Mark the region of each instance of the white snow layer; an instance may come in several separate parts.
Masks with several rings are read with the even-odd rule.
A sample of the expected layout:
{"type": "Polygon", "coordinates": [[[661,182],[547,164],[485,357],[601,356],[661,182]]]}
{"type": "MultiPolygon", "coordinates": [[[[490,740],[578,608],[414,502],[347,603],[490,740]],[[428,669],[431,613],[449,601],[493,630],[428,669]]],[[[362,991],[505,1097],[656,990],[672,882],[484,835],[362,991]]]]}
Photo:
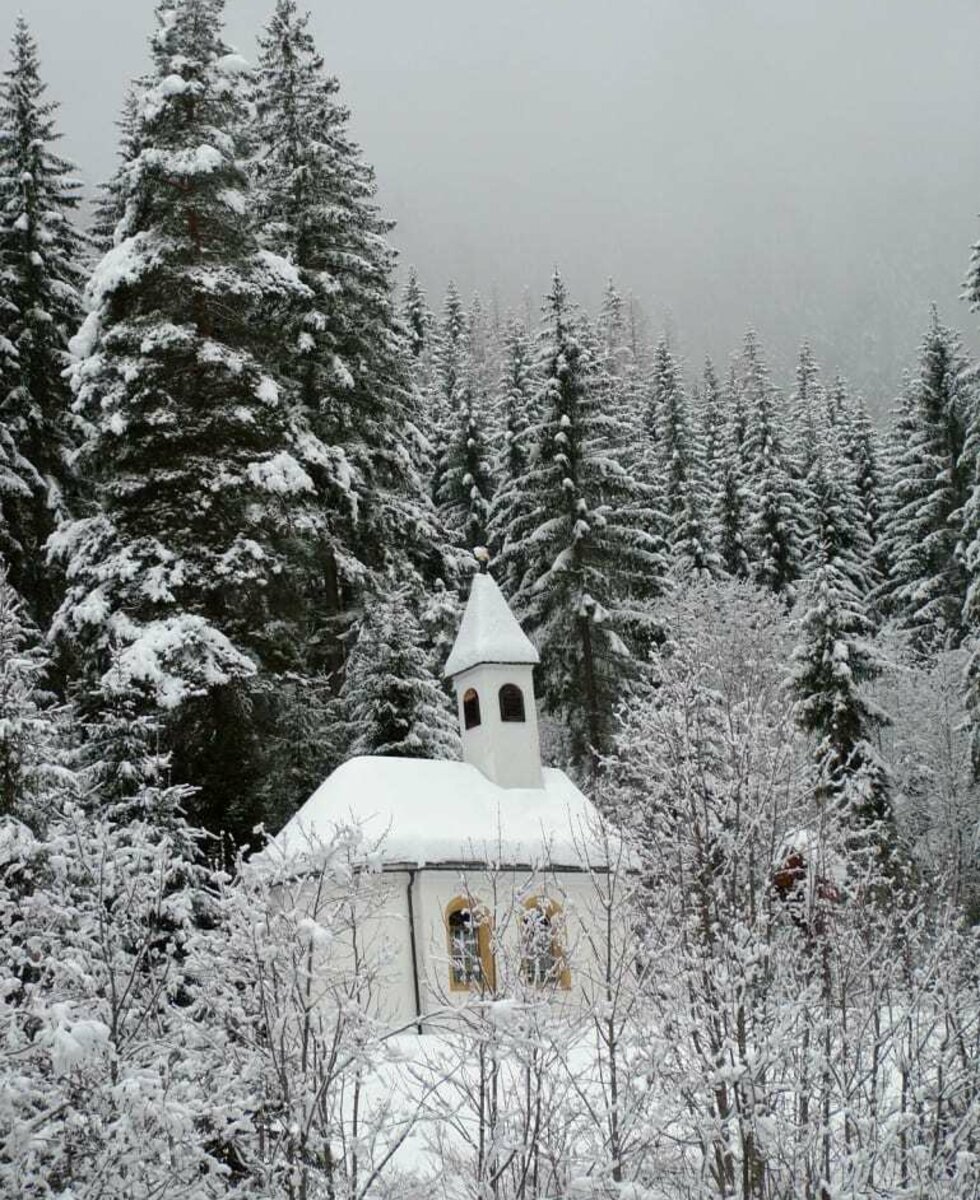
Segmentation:
{"type": "Polygon", "coordinates": [[[501,789],[472,765],[454,761],[360,756],[348,760],[327,778],[258,857],[273,861],[315,858],[319,843],[328,843],[335,830],[355,825],[364,832],[365,858],[383,864],[495,863],[500,865],[603,866],[607,857],[594,807],[561,770],[545,769],[543,788],[501,789]]]}
{"type": "Polygon", "coordinates": [[[494,580],[487,573],[474,576],[470,595],[455,643],[446,663],[444,675],[449,678],[482,663],[535,664],[539,662],[538,653],[521,628],[494,580]]]}

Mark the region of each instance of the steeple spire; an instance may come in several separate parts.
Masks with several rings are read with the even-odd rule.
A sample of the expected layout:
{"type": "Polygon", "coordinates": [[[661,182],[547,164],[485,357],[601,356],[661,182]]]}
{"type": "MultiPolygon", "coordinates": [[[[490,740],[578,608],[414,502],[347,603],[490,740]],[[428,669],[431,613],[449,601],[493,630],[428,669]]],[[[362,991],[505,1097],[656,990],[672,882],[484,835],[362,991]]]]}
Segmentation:
{"type": "Polygon", "coordinates": [[[473,579],[470,595],[455,643],[446,663],[444,674],[446,678],[451,678],[481,663],[516,664],[537,665],[540,656],[515,618],[497,584],[489,574],[476,574],[473,579]]]}

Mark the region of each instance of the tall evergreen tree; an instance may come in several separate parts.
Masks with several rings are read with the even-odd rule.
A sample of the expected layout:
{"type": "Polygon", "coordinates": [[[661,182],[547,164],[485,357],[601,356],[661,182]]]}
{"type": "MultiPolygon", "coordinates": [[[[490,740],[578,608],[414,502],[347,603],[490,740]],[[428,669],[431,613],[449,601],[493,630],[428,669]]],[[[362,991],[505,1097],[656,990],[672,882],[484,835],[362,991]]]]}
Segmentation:
{"type": "Polygon", "coordinates": [[[790,409],[792,424],[795,435],[795,454],[799,479],[806,479],[810,474],[819,450],[821,411],[821,389],[819,381],[819,366],[808,342],[804,342],[799,352],[793,393],[790,398],[790,409]]]}
{"type": "Polygon", "coordinates": [[[843,451],[853,467],[863,521],[872,550],[872,556],[868,571],[868,581],[876,600],[887,573],[887,565],[883,543],[885,479],[879,435],[872,424],[863,401],[859,398],[852,405],[843,436],[843,451]]]}
{"type": "Polygon", "coordinates": [[[792,601],[801,568],[801,513],[784,444],[777,398],[755,334],[750,330],[745,339],[743,354],[743,385],[749,417],[745,451],[750,473],[750,532],[754,572],[758,583],[792,601]]]}
{"type": "Polygon", "coordinates": [[[712,494],[717,491],[718,480],[714,473],[716,466],[720,463],[724,429],[723,397],[717,374],[711,359],[706,357],[702,372],[699,405],[696,413],[703,449],[703,455],[708,473],[707,488],[712,494]]]}
{"type": "Polygon", "coordinates": [[[890,485],[887,549],[889,562],[888,601],[900,624],[911,632],[915,646],[924,652],[941,646],[956,647],[964,637],[963,608],[967,591],[967,572],[964,560],[964,507],[974,487],[976,465],[964,451],[974,388],[965,379],[966,364],[957,335],[940,323],[935,309],[921,349],[918,373],[912,381],[907,442],[898,449],[890,485]]]}
{"type": "Polygon", "coordinates": [[[140,126],[140,85],[137,80],[130,87],[125,97],[121,114],[116,123],[119,134],[117,154],[119,164],[108,180],[99,185],[98,194],[93,205],[92,219],[89,231],[95,250],[102,254],[113,248],[117,228],[125,217],[126,189],[126,165],[136,158],[139,149],[136,140],[140,126]]]}
{"type": "MultiPolygon", "coordinates": [[[[490,516],[490,544],[495,554],[499,551],[507,534],[506,523],[516,521],[523,505],[522,485],[528,469],[533,448],[533,430],[537,423],[536,402],[537,384],[531,340],[520,322],[512,320],[504,335],[501,372],[498,384],[497,415],[502,437],[495,463],[496,486],[490,516]]],[[[520,582],[526,565],[513,553],[497,574],[506,593],[513,594],[520,582]]]]}
{"type": "Polygon", "coordinates": [[[421,359],[428,345],[432,324],[432,314],[427,304],[425,294],[414,268],[411,268],[405,285],[402,302],[402,319],[408,333],[410,350],[414,359],[421,359]]]}
{"type": "Polygon", "coordinates": [[[650,459],[654,472],[663,481],[668,543],[672,567],[701,576],[718,577],[723,571],[721,560],[712,543],[705,514],[704,464],[697,433],[690,418],[688,404],[673,356],[665,338],[661,338],[654,353],[651,412],[657,421],[650,459]]]}
{"type": "Polygon", "coordinates": [[[0,562],[0,818],[13,817],[38,831],[51,814],[51,799],[58,793],[62,776],[66,773],[68,749],[64,713],[58,709],[49,690],[50,660],[39,631],[30,618],[21,599],[9,581],[6,565],[0,562]]]}
{"type": "Polygon", "coordinates": [[[513,550],[526,565],[513,603],[541,652],[540,691],[546,710],[563,721],[568,732],[570,757],[579,770],[593,771],[609,746],[616,703],[643,654],[652,630],[642,600],[659,590],[666,566],[656,531],[662,516],[649,505],[649,490],[621,465],[622,425],[602,409],[595,362],[584,334],[582,319],[571,305],[561,276],[556,272],[545,304],[539,369],[543,380],[537,403],[541,415],[534,431],[535,451],[520,489],[524,504],[511,522],[505,518],[504,563],[513,550]]]}
{"type": "Polygon", "coordinates": [[[294,0],[279,0],[261,39],[256,93],[255,166],[259,237],[263,248],[289,261],[306,291],[293,290],[286,313],[277,319],[275,295],[266,319],[277,332],[273,353],[281,346],[278,365],[289,392],[317,441],[306,467],[327,520],[326,535],[306,576],[311,620],[321,622],[320,657],[327,670],[337,671],[343,663],[343,635],[372,575],[392,568],[404,575],[406,562],[428,577],[439,569],[439,536],[418,470],[426,454],[420,427],[422,412],[408,373],[411,354],[400,334],[390,287],[394,256],[385,238],[391,226],[376,210],[374,177],[348,133],[349,112],[338,100],[338,81],[327,73],[309,30],[309,15],[301,15],[294,0]]]}
{"type": "Polygon", "coordinates": [[[805,609],[792,681],[799,703],[799,725],[815,738],[815,755],[820,793],[841,810],[856,832],[874,828],[881,841],[892,816],[888,773],[873,742],[884,717],[861,688],[880,673],[877,657],[869,641],[872,631],[866,608],[866,571],[871,549],[853,476],[836,440],[828,436],[819,449],[810,478],[813,501],[813,540],[805,609]]]}
{"type": "Polygon", "coordinates": [[[717,452],[712,468],[716,484],[712,515],[713,538],[726,574],[737,579],[749,579],[751,575],[749,524],[749,498],[747,448],[748,421],[743,391],[732,365],[724,396],[724,417],[717,445],[717,452]]]}
{"type": "Polygon", "coordinates": [[[497,476],[503,482],[510,482],[523,477],[529,463],[530,449],[528,431],[534,423],[536,382],[534,369],[533,346],[522,325],[516,321],[510,321],[504,336],[503,361],[500,375],[498,400],[499,420],[504,435],[497,461],[497,476]]]}
{"type": "Polygon", "coordinates": [[[69,361],[68,344],[82,316],[80,293],[87,251],[85,240],[72,221],[81,199],[73,165],[55,153],[57,105],[45,98],[37,46],[22,16],[15,23],[10,65],[0,84],[0,402],[0,422],[4,431],[0,451],[5,451],[0,492],[3,503],[4,543],[13,582],[37,618],[47,622],[59,597],[60,587],[46,563],[43,544],[65,513],[73,482],[70,461],[73,438],[69,422],[70,393],[63,377],[69,361]]]}
{"type": "Polygon", "coordinates": [[[961,458],[961,476],[971,482],[970,493],[963,507],[961,528],[963,565],[967,586],[962,615],[962,628],[969,654],[965,677],[965,706],[968,714],[971,740],[971,751],[974,779],[980,781],[980,397],[974,394],[970,397],[964,449],[961,458]]]}
{"type": "Polygon", "coordinates": [[[489,524],[494,485],[490,448],[486,428],[485,398],[482,392],[479,367],[468,351],[460,363],[448,426],[448,433],[439,474],[440,488],[437,496],[441,517],[455,546],[465,551],[486,545],[489,540],[489,524]]]}
{"type": "Polygon", "coordinates": [[[366,608],[351,656],[343,693],[352,753],[393,757],[456,758],[459,753],[459,737],[451,702],[427,664],[419,622],[412,612],[410,596],[404,587],[395,587],[366,608]]]}
{"type": "Polygon", "coordinates": [[[451,280],[447,289],[433,347],[433,380],[428,396],[427,413],[432,449],[433,472],[430,482],[432,496],[438,500],[442,489],[442,471],[449,443],[455,424],[455,405],[466,348],[468,334],[465,310],[455,282],[451,280]]]}
{"type": "Polygon", "coordinates": [[[311,551],[328,533],[311,471],[332,455],[297,413],[270,363],[265,317],[274,305],[288,312],[309,294],[292,265],[258,245],[249,227],[250,184],[243,159],[240,63],[221,38],[222,0],[169,0],[159,6],[153,48],[154,73],[143,92],[135,141],[140,151],[126,167],[126,219],[89,285],[91,312],[75,343],[77,407],[89,425],[82,458],[99,502],[99,512],[61,527],[55,544],[67,562],[70,590],[54,624],[60,637],[82,644],[89,679],[107,695],[133,693],[143,706],[159,707],[177,781],[198,784],[193,814],[212,829],[249,830],[257,817],[259,715],[249,682],[259,669],[280,671],[294,662],[303,601],[302,577],[311,551]]]}

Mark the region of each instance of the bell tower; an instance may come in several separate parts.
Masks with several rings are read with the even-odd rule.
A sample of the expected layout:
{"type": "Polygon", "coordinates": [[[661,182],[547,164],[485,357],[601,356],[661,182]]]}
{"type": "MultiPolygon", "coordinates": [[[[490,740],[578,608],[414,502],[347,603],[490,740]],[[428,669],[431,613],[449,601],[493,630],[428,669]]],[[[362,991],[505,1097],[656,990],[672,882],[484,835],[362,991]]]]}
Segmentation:
{"type": "Polygon", "coordinates": [[[538,653],[522,630],[491,575],[484,573],[475,575],[456,641],[445,666],[445,677],[451,679],[456,693],[464,761],[475,766],[490,780],[503,788],[543,788],[539,739],[532,669],[539,661],[538,653]]]}

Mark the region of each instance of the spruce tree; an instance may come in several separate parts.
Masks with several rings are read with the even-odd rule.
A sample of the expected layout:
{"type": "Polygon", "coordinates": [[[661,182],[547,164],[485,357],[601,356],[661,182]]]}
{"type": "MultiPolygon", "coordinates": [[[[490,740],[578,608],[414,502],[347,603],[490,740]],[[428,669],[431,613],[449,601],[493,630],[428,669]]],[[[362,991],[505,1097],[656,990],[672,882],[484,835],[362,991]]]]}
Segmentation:
{"type": "Polygon", "coordinates": [[[650,460],[657,477],[663,481],[663,493],[667,524],[667,539],[672,568],[699,576],[716,577],[723,573],[721,560],[712,544],[705,515],[704,463],[697,433],[690,418],[687,401],[674,359],[665,338],[661,338],[654,352],[651,411],[657,420],[650,460]]]}
{"type": "Polygon", "coordinates": [[[464,551],[487,545],[489,538],[489,520],[495,487],[489,442],[486,430],[485,397],[481,388],[479,369],[470,352],[465,352],[460,364],[448,422],[448,430],[439,474],[440,486],[437,498],[441,518],[454,545],[464,551]]]}
{"type": "Polygon", "coordinates": [[[976,465],[970,454],[964,453],[974,391],[964,376],[967,364],[957,335],[940,323],[935,309],[922,346],[917,374],[912,381],[907,441],[896,456],[890,487],[887,544],[889,562],[888,603],[902,627],[910,631],[915,647],[921,651],[958,646],[964,637],[963,610],[968,585],[964,538],[964,508],[976,484],[976,465]]]}
{"type": "Polygon", "coordinates": [[[961,471],[962,476],[971,481],[972,486],[962,512],[962,528],[963,565],[967,586],[962,615],[963,632],[969,654],[965,677],[965,706],[968,711],[974,779],[980,780],[980,484],[980,403],[974,394],[969,405],[961,471]]]}
{"type": "Polygon", "coordinates": [[[345,631],[364,594],[376,589],[376,579],[390,569],[430,578],[439,568],[439,533],[418,472],[426,456],[419,397],[410,378],[411,351],[401,335],[391,291],[394,256],[386,238],[391,226],[376,210],[374,175],[348,134],[349,111],[338,101],[338,81],[327,73],[309,30],[309,15],[301,15],[294,0],[279,0],[262,36],[257,80],[254,170],[259,239],[264,249],[289,261],[306,291],[292,291],[285,312],[278,312],[278,298],[273,295],[264,320],[277,332],[272,344],[288,394],[316,439],[304,467],[314,484],[320,508],[327,516],[324,539],[314,552],[305,578],[310,622],[321,625],[315,640],[320,652],[305,656],[305,666],[320,664],[328,672],[342,669],[345,631]]]}
{"type": "Polygon", "coordinates": [[[65,712],[58,708],[49,689],[50,657],[39,631],[32,621],[21,598],[10,583],[6,566],[0,560],[0,818],[12,817],[39,831],[51,815],[52,801],[67,770],[68,744],[65,712]]]}
{"type": "Polygon", "coordinates": [[[139,149],[136,140],[140,126],[140,86],[138,80],[131,85],[125,97],[121,114],[116,123],[119,134],[117,154],[118,166],[110,178],[99,185],[98,194],[93,205],[92,219],[89,231],[95,251],[103,255],[115,245],[116,230],[125,216],[126,190],[126,165],[136,157],[139,149]]]}
{"type": "Polygon", "coordinates": [[[852,413],[852,402],[850,392],[846,381],[839,372],[830,387],[826,390],[825,399],[826,419],[829,426],[840,430],[846,438],[852,413]]]}
{"type": "Polygon", "coordinates": [[[745,450],[750,479],[750,508],[749,529],[755,578],[759,584],[792,601],[801,568],[801,511],[785,450],[776,394],[755,335],[750,330],[745,339],[743,354],[743,385],[748,416],[745,450]]]}
{"type": "Polygon", "coordinates": [[[259,670],[280,671],[295,661],[305,608],[301,574],[328,531],[311,471],[332,455],[301,418],[274,368],[265,323],[270,306],[287,311],[308,294],[294,267],[258,245],[249,226],[250,189],[244,159],[241,63],[221,40],[222,0],[179,0],[159,5],[152,48],[154,71],[143,90],[135,140],[139,153],[126,167],[125,219],[89,286],[91,312],[75,344],[77,406],[89,425],[82,461],[95,490],[99,511],[59,529],[54,543],[66,562],[71,587],[54,625],[62,639],[82,646],[89,684],[108,695],[131,692],[144,710],[160,709],[177,782],[199,785],[191,811],[201,823],[241,835],[262,815],[256,805],[260,717],[249,682],[259,670]]]}
{"type": "MultiPolygon", "coordinates": [[[[496,486],[490,516],[490,544],[496,556],[507,537],[507,523],[518,519],[523,505],[522,485],[528,469],[533,448],[533,431],[537,423],[536,402],[537,383],[531,341],[521,323],[513,319],[508,326],[504,337],[502,366],[498,384],[497,415],[502,437],[495,463],[496,486]]],[[[514,552],[496,573],[506,594],[513,594],[521,580],[526,564],[514,552]]]]}
{"type": "Polygon", "coordinates": [[[545,709],[565,724],[572,764],[590,774],[610,744],[616,704],[643,657],[653,630],[642,601],[660,591],[666,566],[657,531],[662,516],[650,506],[649,490],[621,464],[623,425],[602,409],[595,360],[586,339],[583,321],[570,302],[560,274],[556,271],[544,310],[539,367],[542,383],[537,403],[541,416],[534,430],[535,450],[521,487],[522,506],[509,521],[504,513],[504,560],[515,552],[525,565],[513,604],[541,654],[539,685],[545,709]]]}
{"type": "Polygon", "coordinates": [[[411,268],[405,285],[402,302],[402,320],[408,334],[410,350],[415,361],[421,359],[428,346],[433,318],[427,304],[425,295],[415,269],[411,268]]]}
{"type": "Polygon", "coordinates": [[[795,387],[790,398],[790,411],[795,434],[797,469],[799,478],[805,480],[811,472],[819,451],[822,393],[819,381],[819,367],[808,341],[801,345],[796,370],[795,387]]]}
{"type": "Polygon", "coordinates": [[[720,385],[714,366],[710,358],[706,358],[703,367],[699,392],[699,404],[695,412],[703,450],[703,457],[708,473],[707,486],[712,496],[717,492],[718,480],[716,469],[720,463],[724,433],[724,403],[720,385]]]}
{"type": "Polygon", "coordinates": [[[730,371],[724,398],[725,410],[713,467],[716,489],[711,517],[714,543],[717,547],[724,571],[733,578],[748,580],[752,572],[750,555],[751,545],[749,535],[750,497],[747,455],[747,435],[748,421],[743,392],[733,366],[730,371]]]}
{"type": "Polygon", "coordinates": [[[881,672],[877,656],[869,641],[873,629],[866,608],[867,570],[871,548],[853,475],[834,435],[822,440],[810,477],[812,500],[812,545],[800,644],[796,652],[791,684],[799,701],[798,718],[801,728],[814,737],[819,794],[841,811],[856,833],[873,829],[880,842],[887,839],[886,826],[892,818],[888,773],[873,742],[884,716],[861,690],[881,672]]]}
{"type": "Polygon", "coordinates": [[[643,431],[645,381],[641,370],[632,322],[633,308],[623,298],[609,279],[596,325],[598,346],[597,363],[601,378],[600,385],[607,393],[604,403],[625,429],[634,433],[623,448],[628,465],[635,469],[644,458],[643,431]]]}
{"type": "Polygon", "coordinates": [[[521,478],[527,469],[531,449],[527,432],[535,422],[535,401],[536,385],[533,356],[533,346],[522,325],[516,321],[510,321],[504,336],[503,360],[498,387],[498,413],[503,436],[495,471],[501,483],[509,483],[521,478]]]}
{"type": "MultiPolygon", "coordinates": [[[[879,436],[872,424],[863,401],[859,398],[853,402],[843,436],[843,450],[854,470],[863,523],[870,543],[872,556],[868,571],[869,585],[876,600],[887,573],[887,566],[883,541],[885,477],[879,436]]],[[[874,616],[880,616],[875,602],[874,616]]]]}
{"type": "Polygon", "coordinates": [[[69,460],[74,441],[69,418],[70,392],[63,376],[69,361],[68,344],[82,317],[80,290],[88,247],[72,220],[81,198],[73,165],[55,153],[57,105],[46,98],[36,44],[22,16],[16,21],[9,66],[0,85],[0,408],[3,462],[0,498],[3,503],[3,550],[8,556],[11,579],[37,619],[47,622],[59,598],[60,585],[46,563],[44,544],[71,501],[73,473],[69,460]]]}
{"type": "Polygon", "coordinates": [[[437,503],[442,491],[442,472],[446,459],[447,449],[455,427],[455,400],[458,393],[461,371],[466,352],[467,334],[466,316],[456,284],[451,280],[448,286],[433,348],[433,381],[428,393],[427,414],[432,450],[431,494],[437,503]]]}
{"type": "Polygon", "coordinates": [[[396,587],[366,607],[350,658],[343,692],[352,753],[393,757],[458,758],[459,736],[451,703],[426,661],[419,621],[412,612],[409,591],[404,587],[396,587]]]}

